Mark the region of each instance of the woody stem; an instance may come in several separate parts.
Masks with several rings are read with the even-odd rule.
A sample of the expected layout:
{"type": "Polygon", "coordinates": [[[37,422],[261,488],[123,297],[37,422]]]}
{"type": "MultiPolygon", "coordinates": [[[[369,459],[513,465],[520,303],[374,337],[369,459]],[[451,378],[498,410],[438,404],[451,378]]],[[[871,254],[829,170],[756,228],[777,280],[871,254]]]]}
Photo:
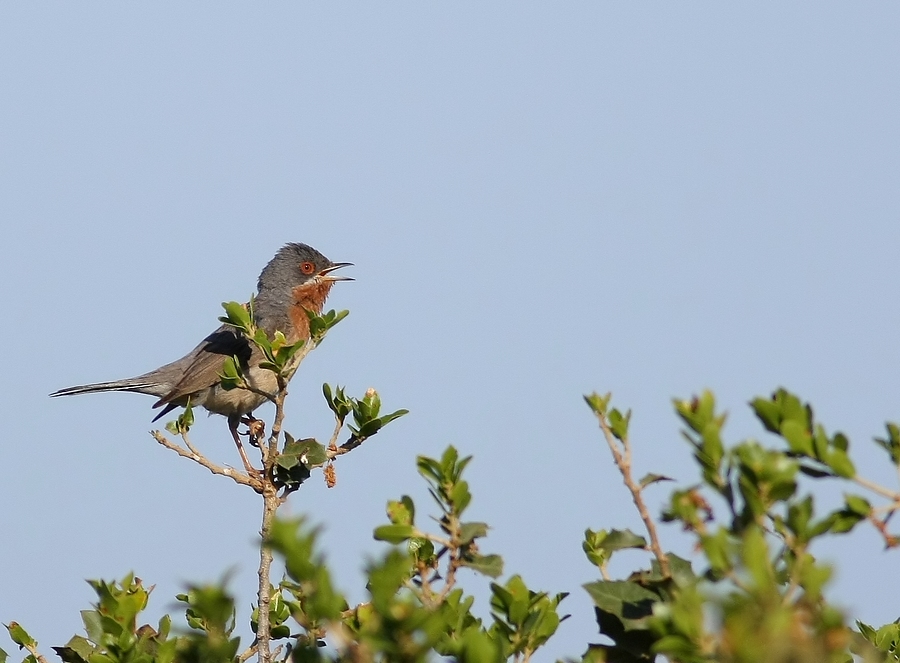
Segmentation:
{"type": "Polygon", "coordinates": [[[272,659],[270,640],[271,568],[273,556],[268,542],[271,534],[271,530],[276,512],[282,501],[278,496],[278,488],[274,482],[274,467],[279,451],[278,446],[284,414],[284,403],[287,392],[285,379],[278,375],[279,390],[275,397],[276,412],[269,440],[262,480],[262,492],[264,503],[260,536],[261,536],[258,596],[257,647],[259,663],[271,663],[272,659]]]}
{"type": "Polygon", "coordinates": [[[275,487],[267,476],[263,478],[264,483],[263,492],[264,506],[260,533],[261,537],[259,574],[258,601],[257,647],[259,663],[271,663],[272,655],[270,644],[270,622],[271,584],[270,579],[271,565],[273,557],[271,549],[268,543],[275,514],[280,503],[275,487]]]}

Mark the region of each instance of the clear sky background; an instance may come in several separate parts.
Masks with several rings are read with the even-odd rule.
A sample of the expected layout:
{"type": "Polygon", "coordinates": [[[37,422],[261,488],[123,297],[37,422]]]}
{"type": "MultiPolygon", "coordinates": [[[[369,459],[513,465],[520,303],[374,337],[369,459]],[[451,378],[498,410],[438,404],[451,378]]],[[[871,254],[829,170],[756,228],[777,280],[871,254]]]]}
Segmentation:
{"type": "MultiPolygon", "coordinates": [[[[0,455],[0,621],[20,620],[48,650],[81,629],[79,613],[93,598],[84,578],[119,578],[130,570],[157,586],[148,615],[156,620],[188,581],[216,580],[230,569],[244,635],[253,592],[260,505],[255,495],[166,451],[150,439],[151,398],[122,393],[50,400],[46,394],[63,386],[136,375],[180,356],[216,326],[222,300],[246,300],[263,265],[285,241],[308,242],[336,261],[354,261],[356,282],[336,286],[329,304],[352,312],[304,366],[292,386],[287,427],[296,436],[326,436],[332,427],[320,384],[341,383],[356,395],[375,385],[388,409],[410,408],[407,416],[337,464],[338,486],[328,491],[317,474],[286,509],[325,524],[324,546],[340,585],[355,602],[364,599],[361,569],[383,546],[370,538],[388,500],[409,492],[427,507],[414,459],[452,444],[473,457],[471,516],[494,526],[484,546],[535,588],[573,593],[562,605],[571,614],[542,658],[579,654],[598,635],[583,583],[598,578],[579,547],[585,527],[641,527],[581,394],[611,389],[619,405],[632,408],[636,472],[662,471],[686,484],[698,479],[669,401],[711,387],[730,413],[730,439],[761,435],[746,402],[784,385],[812,402],[826,426],[849,433],[863,473],[894,487],[897,480],[871,442],[888,419],[899,420],[900,4],[870,2],[742,3],[599,2],[307,3],[5,3],[0,4],[0,197],[4,423],[0,455]]],[[[816,553],[841,565],[831,592],[852,616],[880,624],[900,617],[894,581],[899,558],[866,528],[816,553]]],[[[239,464],[223,418],[199,418],[193,439],[217,461],[239,464]]],[[[688,555],[688,541],[671,525],[662,529],[665,545],[688,555]]],[[[486,616],[484,579],[464,578],[486,616]]],[[[670,489],[662,485],[649,494],[656,510],[670,489]]],[[[635,554],[615,569],[624,573],[642,561],[635,554]]]]}

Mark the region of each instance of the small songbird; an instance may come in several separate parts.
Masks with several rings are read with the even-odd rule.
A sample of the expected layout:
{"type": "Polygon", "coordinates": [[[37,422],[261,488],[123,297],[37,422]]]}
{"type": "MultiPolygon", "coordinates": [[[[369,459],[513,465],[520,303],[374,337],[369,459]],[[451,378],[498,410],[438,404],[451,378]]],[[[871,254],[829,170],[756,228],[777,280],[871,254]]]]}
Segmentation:
{"type": "MultiPolygon", "coordinates": [[[[273,372],[258,367],[264,356],[240,331],[224,324],[203,340],[196,348],[180,359],[133,378],[66,388],[52,393],[53,397],[86,393],[112,391],[127,391],[148,394],[158,398],[153,408],[163,407],[155,421],[175,408],[189,404],[227,417],[230,430],[248,472],[255,472],[245,453],[238,434],[239,424],[266,400],[266,396],[241,388],[226,390],[219,383],[225,357],[238,357],[245,380],[256,389],[273,395],[277,389],[277,379],[273,372]]],[[[333,275],[334,271],[352,263],[334,263],[307,244],[289,243],[278,251],[259,276],[253,307],[256,325],[271,335],[280,330],[290,343],[310,338],[309,321],[306,311],[320,313],[334,282],[354,280],[349,277],[333,275]]]]}

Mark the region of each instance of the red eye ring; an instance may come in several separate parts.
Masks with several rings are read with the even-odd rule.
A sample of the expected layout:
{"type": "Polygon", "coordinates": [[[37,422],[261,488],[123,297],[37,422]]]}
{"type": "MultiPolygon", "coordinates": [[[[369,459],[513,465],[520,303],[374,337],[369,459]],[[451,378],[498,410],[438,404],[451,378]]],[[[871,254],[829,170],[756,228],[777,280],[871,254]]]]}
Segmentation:
{"type": "Polygon", "coordinates": [[[300,264],[300,270],[303,274],[308,275],[312,275],[315,271],[315,265],[311,262],[306,261],[300,264]]]}

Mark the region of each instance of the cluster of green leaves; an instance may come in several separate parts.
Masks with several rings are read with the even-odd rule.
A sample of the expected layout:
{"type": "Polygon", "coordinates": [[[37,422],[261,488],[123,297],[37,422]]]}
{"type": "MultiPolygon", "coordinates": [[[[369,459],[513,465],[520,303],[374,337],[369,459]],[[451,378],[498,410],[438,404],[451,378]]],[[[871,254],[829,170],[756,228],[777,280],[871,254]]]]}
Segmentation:
{"type": "MultiPolygon", "coordinates": [[[[682,663],[807,662],[900,661],[900,621],[878,627],[857,622],[855,630],[824,592],[832,572],[811,553],[825,539],[846,534],[865,521],[874,526],[890,549],[898,539],[888,531],[889,517],[900,505],[900,492],[886,489],[858,475],[845,434],[829,434],[814,418],[811,406],[781,389],[770,398],[757,398],[750,403],[764,430],[778,438],[773,447],[751,439],[728,446],[722,434],[726,420],[709,392],[674,404],[699,471],[699,482],[673,491],[659,520],[680,525],[694,540],[690,560],[662,549],[655,527],[647,523],[642,491],[668,477],[649,473],[639,481],[630,480],[629,413],[612,408],[610,396],[586,396],[611,445],[617,463],[646,523],[646,536],[626,529],[586,530],[582,547],[602,577],[584,586],[593,601],[599,630],[610,642],[589,645],[582,661],[652,662],[660,655],[682,663]],[[622,550],[648,551],[649,563],[623,578],[610,578],[609,561],[622,550]],[[819,513],[811,489],[824,479],[841,482],[847,490],[839,507],[819,513]]],[[[387,503],[388,522],[374,529],[374,537],[392,546],[367,568],[367,601],[352,607],[337,588],[318,544],[319,531],[302,520],[276,520],[266,542],[284,561],[285,577],[271,592],[268,615],[271,638],[283,646],[279,659],[300,662],[425,662],[437,655],[472,663],[525,662],[541,649],[565,618],[558,609],[566,595],[533,591],[518,575],[490,585],[489,620],[473,612],[476,599],[462,588],[461,573],[497,578],[504,571],[501,557],[479,550],[490,529],[486,523],[465,518],[473,497],[463,473],[471,460],[449,447],[440,458],[418,457],[417,467],[438,510],[432,528],[421,526],[414,501],[407,494],[387,503]]],[[[99,601],[82,615],[87,633],[54,650],[65,663],[162,663],[202,661],[240,663],[254,652],[239,653],[234,602],[221,587],[193,588],[177,598],[185,604],[186,627],[174,633],[168,616],[155,627],[136,625],[151,591],[130,575],[119,583],[91,582],[99,601]]],[[[373,433],[406,411],[381,416],[378,395],[372,390],[359,400],[325,384],[325,397],[336,418],[335,438],[352,413],[350,443],[373,433]]],[[[275,474],[282,485],[302,481],[311,468],[327,463],[338,448],[288,437],[275,474]]],[[[6,626],[13,641],[28,652],[24,663],[44,663],[33,638],[14,621],[6,626]]],[[[897,470],[900,466],[900,427],[888,423],[886,437],[876,440],[897,470]]],[[[260,612],[256,608],[249,618],[255,633],[260,612]]]]}
{"type": "MultiPolygon", "coordinates": [[[[289,366],[296,353],[309,342],[313,346],[318,345],[329,331],[350,313],[346,310],[338,312],[331,310],[321,315],[311,311],[305,311],[309,319],[310,340],[301,339],[289,344],[285,334],[277,330],[270,338],[265,330],[258,327],[254,319],[253,298],[246,306],[235,302],[224,302],[222,305],[226,315],[219,317],[220,321],[240,332],[262,352],[264,359],[259,363],[260,368],[269,370],[285,380],[290,378],[289,366]]],[[[242,359],[236,356],[225,358],[220,379],[224,389],[247,388],[247,383],[244,377],[242,359]]]]}
{"type": "Polygon", "coordinates": [[[417,526],[414,500],[405,495],[387,504],[388,523],[375,529],[375,538],[395,545],[379,560],[367,568],[369,600],[351,609],[335,591],[321,556],[314,550],[316,531],[306,529],[302,522],[279,522],[271,541],[273,549],[284,555],[288,577],[280,589],[287,594],[292,618],[303,627],[303,633],[294,637],[294,660],[427,661],[436,653],[475,663],[491,663],[528,657],[552,636],[561,621],[556,609],[564,594],[553,596],[529,590],[520,577],[514,576],[504,585],[491,583],[493,624],[487,628],[472,611],[475,599],[458,586],[458,573],[465,568],[494,578],[502,573],[502,558],[479,553],[477,542],[488,534],[488,526],[483,522],[466,521],[462,518],[471,501],[471,493],[462,473],[472,457],[461,458],[452,446],[438,459],[419,457],[417,465],[439,510],[439,533],[426,532],[417,526]],[[326,633],[339,633],[345,645],[335,656],[317,646],[326,633]]]}
{"type": "MultiPolygon", "coordinates": [[[[275,452],[272,466],[275,485],[289,492],[295,491],[310,475],[312,470],[329,464],[336,455],[352,450],[377,433],[390,422],[408,413],[404,408],[381,416],[381,398],[374,389],[368,389],[362,398],[349,397],[341,387],[333,388],[327,383],[322,386],[325,399],[335,417],[336,425],[333,439],[326,446],[313,438],[296,439],[286,431],[284,446],[275,452]],[[349,425],[350,437],[337,449],[337,438],[351,413],[354,421],[349,425]]],[[[307,310],[310,333],[309,341],[300,340],[290,344],[282,332],[276,331],[272,337],[255,324],[252,299],[247,305],[231,302],[222,303],[225,313],[219,320],[245,335],[265,356],[259,367],[275,372],[284,387],[291,376],[291,361],[308,342],[313,348],[320,343],[328,332],[348,315],[348,311],[329,311],[321,315],[307,310]]],[[[225,357],[220,378],[222,386],[227,389],[248,387],[240,357],[225,357]]],[[[166,427],[173,433],[180,433],[189,429],[193,422],[193,416],[189,406],[178,419],[166,427]]],[[[269,394],[273,401],[276,394],[269,394]]]]}
{"type": "MultiPolygon", "coordinates": [[[[279,659],[298,662],[373,661],[423,662],[433,660],[435,653],[471,663],[497,663],[528,660],[556,631],[562,619],[557,607],[566,594],[549,595],[529,589],[520,576],[513,576],[504,583],[491,583],[490,626],[472,611],[476,600],[459,586],[458,573],[464,569],[495,578],[502,572],[502,559],[496,555],[481,555],[476,544],[487,535],[488,525],[461,519],[473,499],[462,473],[472,457],[461,458],[452,446],[438,459],[419,457],[418,466],[438,507],[439,533],[426,532],[416,526],[414,502],[407,496],[387,504],[389,523],[375,529],[375,538],[395,544],[380,559],[367,565],[368,600],[352,608],[337,588],[318,544],[319,530],[300,518],[292,520],[275,519],[267,545],[284,560],[285,578],[271,593],[269,611],[270,639],[286,644],[279,659]]],[[[157,628],[135,626],[151,592],[130,575],[120,583],[91,583],[100,599],[93,611],[83,612],[87,637],[77,636],[57,651],[65,663],[107,663],[238,662],[240,640],[233,635],[235,619],[234,600],[220,587],[193,588],[177,597],[186,606],[185,619],[188,627],[173,635],[169,616],[164,617],[157,628]]],[[[21,627],[13,623],[9,628],[15,642],[37,647],[21,627]]],[[[250,616],[250,627],[257,632],[258,608],[250,616]]],[[[32,655],[25,663],[39,663],[32,655]]]]}
{"type": "MultiPolygon", "coordinates": [[[[727,448],[722,436],[726,415],[717,412],[713,395],[707,392],[692,400],[675,402],[675,410],[687,427],[684,433],[700,470],[701,484],[673,491],[661,520],[678,523],[695,537],[702,570],[696,573],[689,562],[671,553],[664,554],[669,573],[662,573],[658,561],[620,581],[607,578],[607,565],[613,553],[624,548],[648,548],[645,538],[628,531],[587,531],[583,547],[589,559],[599,567],[605,579],[585,585],[595,603],[599,630],[613,640],[613,645],[591,645],[585,660],[653,661],[659,653],[674,661],[851,661],[851,652],[870,660],[900,660],[896,653],[898,629],[893,625],[877,629],[861,624],[859,633],[849,628],[841,611],[829,603],[823,592],[832,570],[810,553],[812,543],[825,537],[847,533],[864,520],[873,521],[889,546],[896,544],[866,498],[855,493],[845,494],[843,506],[817,517],[812,493],[802,490],[801,477],[842,479],[852,485],[872,485],[857,476],[845,434],[830,435],[814,419],[811,407],[783,389],[769,399],[757,398],[750,404],[763,427],[783,440],[784,447],[768,448],[751,439],[727,448]],[[728,516],[723,519],[714,514],[723,506],[728,516]]],[[[586,401],[619,440],[627,439],[628,416],[609,408],[609,397],[587,396],[586,401]]],[[[878,441],[896,464],[900,458],[898,427],[888,424],[888,439],[878,441]]],[[[645,477],[641,489],[652,483],[645,477]]]]}
{"type": "MultiPolygon", "coordinates": [[[[177,599],[186,605],[185,618],[190,629],[178,634],[172,634],[172,620],[168,615],[162,616],[156,628],[146,624],[138,626],[138,618],[146,606],[153,588],[145,588],[140,579],[130,574],[118,582],[88,581],[98,598],[92,608],[81,613],[86,636],[74,635],[65,646],[52,648],[64,663],[196,663],[212,661],[232,661],[236,659],[239,639],[231,636],[234,626],[234,602],[221,588],[216,586],[193,587],[187,593],[178,595],[177,599]]],[[[13,622],[6,626],[14,643],[30,652],[24,663],[38,663],[44,659],[37,651],[37,642],[18,624],[13,622]]],[[[6,662],[7,654],[0,649],[0,661],[6,662]]]]}
{"type": "Polygon", "coordinates": [[[334,389],[326,383],[323,387],[325,399],[335,416],[335,431],[332,441],[326,446],[312,438],[297,440],[285,431],[285,442],[274,463],[274,479],[277,486],[285,488],[290,491],[295,490],[310,476],[311,470],[326,465],[337,455],[352,450],[368,438],[376,434],[388,423],[408,413],[408,410],[402,409],[379,417],[381,405],[380,395],[373,389],[368,389],[362,399],[347,396],[341,386],[334,389]],[[352,412],[356,426],[350,425],[350,437],[338,448],[336,444],[337,437],[344,426],[346,418],[352,412]]]}
{"type": "Polygon", "coordinates": [[[187,433],[194,424],[194,418],[193,411],[189,398],[188,402],[183,410],[175,420],[167,422],[165,425],[166,430],[175,435],[181,435],[187,433]]]}
{"type": "Polygon", "coordinates": [[[361,400],[346,395],[343,388],[339,387],[333,389],[326,383],[323,387],[324,396],[329,407],[335,415],[336,425],[342,427],[347,417],[352,413],[355,424],[348,425],[352,436],[344,446],[356,446],[369,437],[376,434],[379,430],[392,421],[408,413],[407,409],[401,409],[380,417],[381,400],[377,392],[373,389],[368,389],[361,400]]]}
{"type": "MultiPolygon", "coordinates": [[[[431,535],[418,529],[415,524],[415,506],[411,498],[405,495],[399,500],[389,502],[387,512],[391,523],[375,529],[375,538],[393,543],[410,542],[409,548],[416,562],[426,568],[433,568],[438,558],[450,553],[448,577],[460,567],[469,567],[492,577],[498,577],[502,572],[502,559],[497,555],[483,555],[478,552],[477,540],[487,535],[488,525],[482,522],[463,522],[462,516],[472,501],[468,483],[461,477],[472,456],[460,458],[456,449],[450,446],[439,460],[421,456],[417,460],[418,472],[428,482],[429,492],[441,511],[439,522],[442,535],[431,535]],[[436,552],[435,543],[440,546],[436,552]]],[[[420,581],[427,582],[427,577],[419,577],[420,581]]]]}

